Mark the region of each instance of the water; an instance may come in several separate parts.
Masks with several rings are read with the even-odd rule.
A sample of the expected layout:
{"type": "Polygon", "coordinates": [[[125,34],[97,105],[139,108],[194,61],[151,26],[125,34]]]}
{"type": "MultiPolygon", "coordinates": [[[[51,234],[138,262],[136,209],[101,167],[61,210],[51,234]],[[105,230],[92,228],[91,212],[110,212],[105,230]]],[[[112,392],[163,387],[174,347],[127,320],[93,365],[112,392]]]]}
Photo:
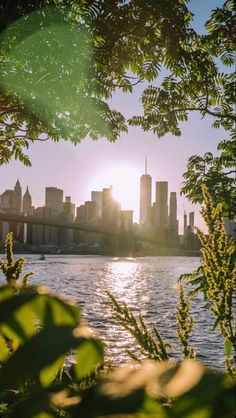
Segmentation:
{"type": "MultiPolygon", "coordinates": [[[[107,359],[119,364],[129,360],[126,348],[137,353],[137,347],[132,337],[113,318],[108,302],[108,298],[105,292],[107,290],[114,294],[118,300],[123,301],[137,314],[142,313],[149,326],[156,325],[165,340],[171,343],[176,359],[181,356],[179,351],[176,330],[176,306],[179,296],[179,286],[177,280],[182,273],[188,273],[199,266],[199,259],[194,257],[161,257],[115,258],[100,256],[87,256],[47,255],[44,261],[40,261],[38,255],[28,255],[26,269],[35,272],[31,279],[31,284],[41,283],[51,288],[54,292],[62,294],[68,298],[74,300],[82,308],[83,319],[95,329],[106,344],[106,353],[107,359]]],[[[191,311],[195,322],[191,344],[196,350],[198,359],[205,364],[219,368],[223,368],[224,356],[222,340],[218,333],[211,331],[214,320],[199,296],[191,302],[191,311]]]]}

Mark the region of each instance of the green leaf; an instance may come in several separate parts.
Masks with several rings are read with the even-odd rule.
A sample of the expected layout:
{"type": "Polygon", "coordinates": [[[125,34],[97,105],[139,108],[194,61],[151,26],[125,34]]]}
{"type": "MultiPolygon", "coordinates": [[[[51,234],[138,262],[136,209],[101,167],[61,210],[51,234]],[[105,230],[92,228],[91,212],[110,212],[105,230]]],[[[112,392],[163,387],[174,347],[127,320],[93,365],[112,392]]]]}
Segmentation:
{"type": "Polygon", "coordinates": [[[15,352],[8,361],[0,370],[0,390],[4,390],[8,388],[15,388],[29,378],[33,379],[37,378],[43,368],[47,367],[66,354],[70,349],[75,349],[83,344],[88,339],[80,335],[79,329],[67,326],[62,326],[60,327],[53,327],[42,330],[39,334],[35,335],[15,352]]]}
{"type": "Polygon", "coordinates": [[[39,378],[40,382],[43,387],[47,387],[51,385],[51,384],[55,379],[59,371],[63,366],[64,362],[64,357],[61,357],[56,360],[56,361],[49,365],[45,367],[40,371],[39,378]]]}
{"type": "MultiPolygon", "coordinates": [[[[38,294],[35,290],[30,293],[23,293],[18,295],[14,295],[14,293],[11,298],[10,295],[10,291],[8,292],[6,288],[6,291],[0,294],[4,295],[4,299],[0,304],[0,324],[2,324],[8,321],[9,317],[10,317],[18,310],[23,306],[32,301],[38,294]]],[[[7,289],[11,289],[10,287],[7,289]]]]}
{"type": "Polygon", "coordinates": [[[87,340],[81,345],[77,349],[75,369],[77,379],[79,380],[87,376],[91,373],[95,371],[98,366],[102,364],[103,360],[103,353],[102,346],[100,342],[96,340],[87,340]]]}
{"type": "Polygon", "coordinates": [[[9,350],[7,346],[7,344],[4,338],[0,335],[0,362],[5,361],[9,355],[9,350]]]}
{"type": "Polygon", "coordinates": [[[34,311],[37,316],[40,320],[43,326],[64,325],[68,325],[75,326],[79,325],[80,315],[80,310],[79,308],[51,295],[43,294],[32,303],[31,307],[34,311]]]}
{"type": "Polygon", "coordinates": [[[4,301],[4,300],[9,298],[13,295],[15,291],[13,287],[9,286],[1,286],[0,289],[0,302],[4,301]]]}
{"type": "Polygon", "coordinates": [[[9,418],[40,418],[44,416],[45,413],[45,417],[55,417],[55,408],[53,412],[53,409],[51,400],[53,396],[63,389],[63,387],[56,385],[54,385],[46,388],[39,388],[31,390],[28,396],[21,398],[19,402],[15,403],[11,408],[11,413],[9,418]],[[49,415],[51,411],[52,415],[49,415]]]}
{"type": "Polygon", "coordinates": [[[232,350],[232,343],[231,341],[227,339],[226,341],[225,339],[225,350],[227,358],[230,358],[232,350]]]}

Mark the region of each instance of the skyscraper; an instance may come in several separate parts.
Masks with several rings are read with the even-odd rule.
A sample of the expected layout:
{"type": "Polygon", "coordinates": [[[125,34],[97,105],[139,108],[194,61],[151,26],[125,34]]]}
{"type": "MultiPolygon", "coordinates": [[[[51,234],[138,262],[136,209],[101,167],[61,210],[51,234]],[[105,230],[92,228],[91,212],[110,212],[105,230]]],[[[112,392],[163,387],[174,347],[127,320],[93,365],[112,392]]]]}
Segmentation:
{"type": "Polygon", "coordinates": [[[194,212],[190,212],[189,215],[189,225],[191,229],[192,232],[194,232],[194,212]]]}
{"type": "Polygon", "coordinates": [[[187,227],[187,215],[185,211],[184,214],[184,223],[183,234],[185,234],[187,227]]]}
{"type": "Polygon", "coordinates": [[[87,223],[92,222],[96,220],[96,206],[97,206],[95,201],[85,201],[85,211],[86,221],[87,223]]]}
{"type": "Polygon", "coordinates": [[[63,210],[63,190],[59,189],[55,187],[46,187],[45,192],[45,206],[48,208],[54,209],[58,211],[60,214],[63,210]]]}
{"type": "Polygon", "coordinates": [[[150,224],[151,218],[151,205],[152,195],[151,191],[152,187],[152,180],[151,176],[147,173],[147,156],[145,159],[145,174],[142,175],[140,179],[140,221],[139,219],[140,225],[146,225],[150,224]]]}
{"type": "Polygon", "coordinates": [[[13,193],[12,208],[14,212],[15,213],[20,214],[22,210],[22,192],[19,180],[18,179],[15,185],[13,193]]]}
{"type": "Polygon", "coordinates": [[[101,218],[102,214],[102,191],[92,191],[91,194],[91,201],[96,202],[96,216],[100,218],[101,218]]]}
{"type": "Polygon", "coordinates": [[[177,201],[176,192],[172,192],[170,193],[169,212],[169,229],[172,234],[177,235],[178,235],[178,230],[177,211],[177,201]]]}
{"type": "Polygon", "coordinates": [[[102,195],[102,221],[105,226],[111,226],[113,227],[118,225],[118,215],[120,208],[119,204],[113,199],[112,193],[112,189],[111,187],[109,188],[103,188],[102,195]]]}
{"type": "Polygon", "coordinates": [[[10,189],[6,190],[0,195],[0,210],[4,211],[8,211],[12,210],[13,204],[13,194],[14,194],[13,190],[8,190],[10,189]]]}
{"type": "Polygon", "coordinates": [[[23,196],[23,213],[27,215],[32,215],[33,211],[32,205],[32,201],[31,196],[28,189],[28,185],[25,194],[23,196]]]}
{"type": "Polygon", "coordinates": [[[156,182],[156,203],[155,208],[156,206],[155,226],[160,229],[164,229],[163,230],[168,228],[168,182],[164,181],[158,181],[160,182],[156,182]]]}
{"type": "Polygon", "coordinates": [[[65,198],[65,202],[63,202],[63,213],[67,214],[71,216],[71,221],[73,221],[75,217],[75,204],[71,202],[71,198],[70,196],[66,196],[65,198]]]}

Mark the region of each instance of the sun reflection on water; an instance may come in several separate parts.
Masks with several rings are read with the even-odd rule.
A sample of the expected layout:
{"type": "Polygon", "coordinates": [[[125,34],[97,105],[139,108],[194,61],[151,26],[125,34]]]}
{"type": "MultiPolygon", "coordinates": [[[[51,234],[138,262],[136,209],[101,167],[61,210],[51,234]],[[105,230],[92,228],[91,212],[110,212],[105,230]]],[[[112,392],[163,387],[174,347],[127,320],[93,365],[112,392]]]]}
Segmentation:
{"type": "Polygon", "coordinates": [[[139,294],[141,289],[141,284],[139,275],[141,267],[140,263],[135,259],[130,258],[123,260],[114,260],[107,265],[106,280],[108,290],[115,294],[119,299],[124,301],[129,304],[132,302],[132,304],[135,304],[139,298],[139,294]]]}

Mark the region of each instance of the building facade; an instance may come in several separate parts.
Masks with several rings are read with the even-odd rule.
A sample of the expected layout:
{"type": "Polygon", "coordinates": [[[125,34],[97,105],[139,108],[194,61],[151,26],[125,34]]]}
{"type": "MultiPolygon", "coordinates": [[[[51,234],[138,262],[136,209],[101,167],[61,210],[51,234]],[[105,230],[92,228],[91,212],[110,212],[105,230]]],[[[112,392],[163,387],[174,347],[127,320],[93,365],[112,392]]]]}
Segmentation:
{"type": "Polygon", "coordinates": [[[142,175],[140,179],[140,217],[139,221],[141,226],[150,226],[151,222],[152,212],[151,214],[152,208],[152,180],[151,176],[147,173],[147,158],[146,156],[145,163],[145,174],[142,175]]]}
{"type": "Polygon", "coordinates": [[[22,210],[22,191],[19,180],[18,179],[14,187],[13,194],[12,208],[14,213],[19,214],[21,214],[22,210]]]}
{"type": "Polygon", "coordinates": [[[45,190],[45,206],[48,208],[56,210],[60,213],[63,212],[63,190],[59,189],[55,187],[46,187],[45,190]]]}
{"type": "Polygon", "coordinates": [[[102,192],[102,222],[105,227],[110,227],[116,225],[118,222],[118,212],[119,210],[117,202],[114,201],[112,194],[112,189],[111,187],[109,188],[104,188],[102,192]]]}
{"type": "Polygon", "coordinates": [[[32,201],[31,196],[28,189],[28,185],[25,194],[23,196],[23,214],[26,215],[32,215],[33,213],[32,201]]]}
{"type": "Polygon", "coordinates": [[[155,225],[158,229],[163,230],[167,229],[168,227],[168,182],[164,181],[159,181],[157,182],[156,183],[156,191],[155,220],[155,225]]]}
{"type": "Polygon", "coordinates": [[[65,202],[63,202],[63,213],[70,215],[71,215],[71,221],[73,221],[75,217],[75,204],[71,202],[71,198],[70,196],[66,196],[65,198],[65,202]]]}
{"type": "Polygon", "coordinates": [[[178,229],[177,210],[177,199],[176,192],[172,192],[170,193],[169,210],[169,230],[172,237],[173,235],[173,238],[178,235],[178,229]]]}
{"type": "Polygon", "coordinates": [[[189,215],[189,225],[191,229],[192,232],[194,232],[194,212],[190,212],[189,215]]]}
{"type": "Polygon", "coordinates": [[[91,194],[91,201],[96,203],[96,216],[99,218],[103,217],[102,216],[102,191],[92,191],[91,194]]]}

